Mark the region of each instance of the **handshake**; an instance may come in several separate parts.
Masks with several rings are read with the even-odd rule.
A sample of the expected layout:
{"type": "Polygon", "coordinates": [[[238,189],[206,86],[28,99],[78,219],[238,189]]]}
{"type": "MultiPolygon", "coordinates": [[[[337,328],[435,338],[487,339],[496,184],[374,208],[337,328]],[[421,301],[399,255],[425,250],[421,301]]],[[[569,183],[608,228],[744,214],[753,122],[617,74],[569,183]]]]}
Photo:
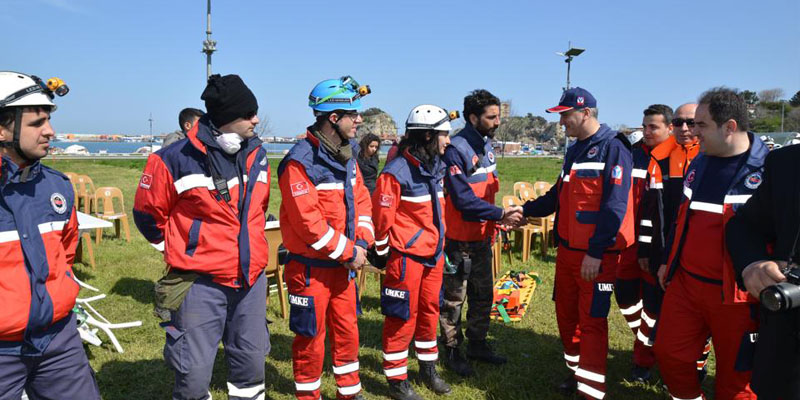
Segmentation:
{"type": "Polygon", "coordinates": [[[504,207],[502,219],[499,222],[500,225],[509,228],[516,228],[525,225],[527,222],[526,218],[523,215],[523,208],[520,206],[510,206],[505,208],[504,207]]]}

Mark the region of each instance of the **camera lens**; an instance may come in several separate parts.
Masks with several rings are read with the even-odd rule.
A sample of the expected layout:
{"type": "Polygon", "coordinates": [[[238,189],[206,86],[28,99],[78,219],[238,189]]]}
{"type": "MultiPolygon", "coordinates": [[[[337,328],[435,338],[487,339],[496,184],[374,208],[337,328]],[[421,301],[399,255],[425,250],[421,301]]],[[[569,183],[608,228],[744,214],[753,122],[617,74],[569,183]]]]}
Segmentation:
{"type": "Polygon", "coordinates": [[[761,304],[770,311],[785,311],[800,306],[800,286],[787,282],[782,282],[775,285],[765,288],[760,295],[761,304]]]}

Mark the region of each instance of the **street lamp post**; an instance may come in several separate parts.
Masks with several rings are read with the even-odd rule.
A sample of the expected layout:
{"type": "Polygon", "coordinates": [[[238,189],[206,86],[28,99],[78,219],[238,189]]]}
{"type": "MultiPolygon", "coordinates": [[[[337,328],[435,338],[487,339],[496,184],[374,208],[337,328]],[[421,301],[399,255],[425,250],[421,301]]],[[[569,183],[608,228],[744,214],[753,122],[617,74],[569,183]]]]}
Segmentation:
{"type": "Polygon", "coordinates": [[[207,79],[211,76],[212,72],[212,68],[211,63],[212,53],[216,52],[216,46],[217,42],[211,39],[211,0],[207,0],[207,28],[206,32],[207,36],[206,40],[203,41],[203,47],[202,52],[206,53],[207,59],[207,79]]]}
{"type": "MultiPolygon", "coordinates": [[[[568,43],[569,47],[566,52],[557,52],[556,54],[560,56],[565,57],[565,62],[567,66],[566,86],[562,91],[570,90],[570,81],[571,63],[574,57],[576,57],[581,54],[586,50],[582,48],[574,48],[571,46],[571,42],[568,43]]],[[[565,132],[565,147],[564,154],[566,155],[568,139],[565,132]]]]}

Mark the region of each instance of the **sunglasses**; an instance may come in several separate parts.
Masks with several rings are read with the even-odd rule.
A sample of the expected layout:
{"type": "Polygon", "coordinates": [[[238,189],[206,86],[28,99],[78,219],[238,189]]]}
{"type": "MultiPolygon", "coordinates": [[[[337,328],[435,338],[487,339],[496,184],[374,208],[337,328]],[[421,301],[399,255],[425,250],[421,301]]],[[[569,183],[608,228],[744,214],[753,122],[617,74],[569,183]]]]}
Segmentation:
{"type": "Polygon", "coordinates": [[[675,118],[673,119],[672,120],[672,124],[677,127],[682,127],[684,123],[689,127],[693,127],[695,124],[695,122],[693,118],[684,119],[682,118],[675,118]]]}

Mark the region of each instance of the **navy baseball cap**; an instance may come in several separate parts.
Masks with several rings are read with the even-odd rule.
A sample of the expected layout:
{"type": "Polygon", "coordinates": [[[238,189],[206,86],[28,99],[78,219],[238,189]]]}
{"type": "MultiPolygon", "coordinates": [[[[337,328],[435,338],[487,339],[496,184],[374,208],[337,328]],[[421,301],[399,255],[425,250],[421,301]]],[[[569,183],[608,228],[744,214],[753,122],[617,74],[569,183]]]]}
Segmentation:
{"type": "Polygon", "coordinates": [[[560,113],[574,109],[591,108],[596,108],[596,100],[590,92],[580,87],[575,87],[568,90],[564,91],[558,105],[546,110],[547,113],[560,113]]]}

